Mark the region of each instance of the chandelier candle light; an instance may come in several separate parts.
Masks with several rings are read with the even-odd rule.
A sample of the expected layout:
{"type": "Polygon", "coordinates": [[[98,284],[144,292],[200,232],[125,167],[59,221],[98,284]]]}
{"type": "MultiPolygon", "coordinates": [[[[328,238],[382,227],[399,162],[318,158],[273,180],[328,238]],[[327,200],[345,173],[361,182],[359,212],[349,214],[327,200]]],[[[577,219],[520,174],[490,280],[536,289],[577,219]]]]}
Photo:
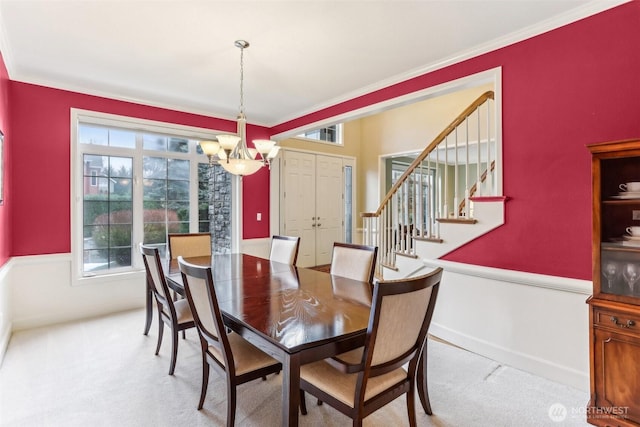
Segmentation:
{"type": "Polygon", "coordinates": [[[248,148],[246,141],[246,117],[244,111],[244,93],[243,89],[244,71],[243,55],[245,49],[249,47],[249,43],[244,40],[237,40],[234,45],[240,49],[240,110],[237,119],[237,135],[223,134],[216,136],[217,141],[199,141],[199,145],[208,157],[211,164],[218,163],[229,173],[241,176],[250,175],[258,171],[262,166],[270,166],[270,161],[277,156],[280,147],[275,145],[275,141],[267,140],[253,140],[255,148],[248,148]],[[257,158],[259,153],[261,158],[257,158]]]}

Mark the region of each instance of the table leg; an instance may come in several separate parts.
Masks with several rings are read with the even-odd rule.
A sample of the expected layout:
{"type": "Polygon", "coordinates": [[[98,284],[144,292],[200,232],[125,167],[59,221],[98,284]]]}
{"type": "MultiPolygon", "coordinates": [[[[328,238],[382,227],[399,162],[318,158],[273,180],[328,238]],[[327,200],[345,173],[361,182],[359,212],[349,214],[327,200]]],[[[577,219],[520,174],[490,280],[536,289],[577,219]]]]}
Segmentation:
{"type": "Polygon", "coordinates": [[[427,373],[427,340],[425,340],[418,365],[416,382],[418,394],[423,408],[428,415],[432,415],[432,411],[428,394],[427,373]]]}
{"type": "Polygon", "coordinates": [[[145,281],[146,305],[145,309],[146,311],[146,318],[144,331],[144,335],[148,334],[152,322],[152,318],[153,310],[152,311],[153,297],[152,292],[149,286],[148,278],[145,277],[145,281]]]}
{"type": "Polygon", "coordinates": [[[298,416],[300,395],[299,391],[300,387],[300,359],[298,354],[291,354],[285,356],[283,363],[282,406],[282,426],[298,426],[298,416]]]}

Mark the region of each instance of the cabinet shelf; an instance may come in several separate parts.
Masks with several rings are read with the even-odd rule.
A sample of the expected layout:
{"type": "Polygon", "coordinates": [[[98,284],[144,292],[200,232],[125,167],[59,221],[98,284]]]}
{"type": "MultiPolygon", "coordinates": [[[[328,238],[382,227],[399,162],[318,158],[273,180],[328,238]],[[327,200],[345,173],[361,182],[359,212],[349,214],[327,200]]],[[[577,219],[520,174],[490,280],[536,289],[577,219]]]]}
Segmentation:
{"type": "Polygon", "coordinates": [[[623,241],[618,242],[602,242],[601,249],[607,251],[617,251],[637,253],[640,254],[640,245],[625,245],[623,241]]]}

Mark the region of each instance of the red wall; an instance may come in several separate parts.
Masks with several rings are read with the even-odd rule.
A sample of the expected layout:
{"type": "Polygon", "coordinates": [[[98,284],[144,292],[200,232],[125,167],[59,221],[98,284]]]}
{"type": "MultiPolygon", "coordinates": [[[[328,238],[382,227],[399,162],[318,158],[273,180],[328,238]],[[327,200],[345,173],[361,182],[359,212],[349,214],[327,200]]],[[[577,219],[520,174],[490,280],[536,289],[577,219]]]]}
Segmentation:
{"type": "Polygon", "coordinates": [[[640,137],[640,2],[631,2],[578,22],[527,40],[343,103],[272,128],[274,134],[315,121],[495,67],[502,67],[504,194],[510,198],[506,206],[506,225],[447,255],[444,259],[466,263],[573,278],[591,279],[591,198],[590,157],[584,145],[595,142],[640,137]]]}
{"type": "MultiPolygon", "coordinates": [[[[13,213],[12,226],[12,256],[70,252],[70,108],[77,108],[192,126],[235,132],[235,122],[141,105],[17,82],[11,82],[12,140],[12,171],[13,193],[11,204],[13,213]]],[[[243,200],[245,204],[244,219],[245,237],[265,236],[269,234],[268,223],[268,180],[261,176],[243,178],[243,200]],[[257,207],[267,220],[255,223],[257,207]]],[[[248,125],[247,134],[249,139],[263,138],[268,136],[265,128],[248,125]]]]}
{"type": "Polygon", "coordinates": [[[2,172],[4,180],[4,201],[0,208],[0,266],[4,265],[10,256],[11,245],[10,208],[11,193],[10,190],[10,176],[9,172],[10,168],[11,144],[11,135],[9,127],[9,91],[10,83],[4,61],[0,52],[0,129],[5,136],[3,168],[2,172]]]}

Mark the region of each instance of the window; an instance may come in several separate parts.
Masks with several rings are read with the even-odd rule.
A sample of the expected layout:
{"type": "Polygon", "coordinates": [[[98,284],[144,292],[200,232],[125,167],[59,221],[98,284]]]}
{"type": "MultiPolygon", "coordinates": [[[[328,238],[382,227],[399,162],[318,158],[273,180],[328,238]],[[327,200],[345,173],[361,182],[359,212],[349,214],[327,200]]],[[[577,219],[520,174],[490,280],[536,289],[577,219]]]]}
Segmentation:
{"type": "Polygon", "coordinates": [[[197,144],[197,140],[215,138],[215,133],[207,130],[78,110],[73,110],[72,140],[73,144],[74,196],[72,248],[76,277],[83,278],[138,271],[144,268],[136,246],[141,242],[158,247],[162,256],[166,256],[167,233],[210,232],[209,205],[209,186],[210,170],[207,159],[197,144]]]}
{"type": "MultiPolygon", "coordinates": [[[[432,168],[429,168],[427,162],[423,162],[423,166],[418,168],[411,174],[403,187],[398,191],[396,195],[398,202],[394,204],[394,209],[393,216],[397,222],[415,227],[422,233],[430,229],[430,224],[433,224],[435,220],[435,192],[431,190],[434,188],[436,171],[432,168]]],[[[391,180],[388,182],[387,193],[404,173],[412,162],[413,158],[402,157],[404,158],[392,158],[388,160],[387,167],[391,167],[391,180]]]]}
{"type": "Polygon", "coordinates": [[[301,138],[309,139],[320,142],[324,142],[333,144],[342,145],[342,140],[343,124],[338,124],[326,127],[318,129],[307,131],[297,136],[301,138]]]}

